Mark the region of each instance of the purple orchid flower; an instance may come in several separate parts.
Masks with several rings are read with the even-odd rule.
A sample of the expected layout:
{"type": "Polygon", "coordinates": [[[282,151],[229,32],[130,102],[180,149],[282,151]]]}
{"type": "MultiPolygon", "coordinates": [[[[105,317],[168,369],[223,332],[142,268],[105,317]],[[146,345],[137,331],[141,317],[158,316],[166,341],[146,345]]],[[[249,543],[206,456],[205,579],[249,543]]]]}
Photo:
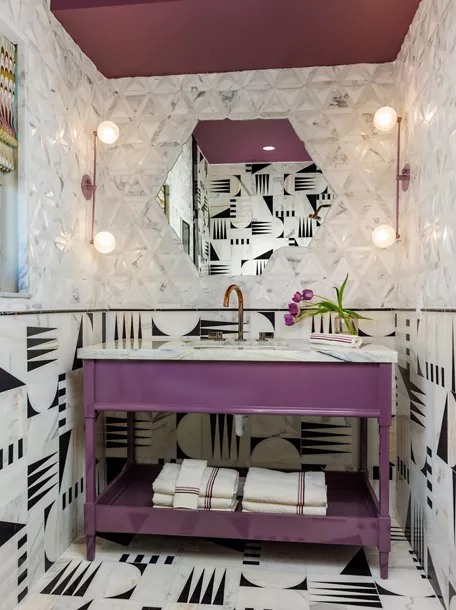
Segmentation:
{"type": "Polygon", "coordinates": [[[302,293],[302,300],[311,301],[314,295],[313,291],[309,289],[305,289],[302,293]]]}
{"type": "Polygon", "coordinates": [[[295,303],[299,303],[303,300],[302,296],[300,292],[296,292],[292,298],[292,299],[295,303]]]}
{"type": "Polygon", "coordinates": [[[300,314],[300,309],[298,304],[296,303],[290,303],[288,307],[289,311],[289,315],[290,314],[294,317],[298,317],[300,314]]]}
{"type": "Polygon", "coordinates": [[[292,326],[294,323],[295,317],[289,314],[285,314],[284,317],[285,325],[288,326],[292,326]]]}

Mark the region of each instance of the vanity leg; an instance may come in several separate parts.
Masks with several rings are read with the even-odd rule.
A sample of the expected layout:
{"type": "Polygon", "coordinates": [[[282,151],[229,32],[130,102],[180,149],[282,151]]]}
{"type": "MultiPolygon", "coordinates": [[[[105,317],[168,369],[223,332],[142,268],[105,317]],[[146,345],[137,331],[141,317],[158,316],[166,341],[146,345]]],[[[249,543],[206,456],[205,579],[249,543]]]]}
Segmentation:
{"type": "Polygon", "coordinates": [[[86,463],[86,501],[84,507],[84,518],[86,541],[87,560],[93,561],[95,557],[96,531],[95,526],[95,510],[96,488],[96,468],[95,449],[96,437],[95,433],[96,421],[95,416],[94,412],[85,419],[86,463]]]}
{"type": "Polygon", "coordinates": [[[380,425],[380,449],[379,456],[380,460],[379,471],[380,498],[379,539],[380,567],[381,578],[386,579],[388,576],[388,564],[389,554],[391,547],[391,521],[389,513],[389,437],[390,428],[389,425],[380,425]]]}
{"type": "Polygon", "coordinates": [[[359,461],[360,463],[360,470],[367,473],[368,469],[368,418],[361,418],[360,421],[359,439],[360,455],[359,461]]]}
{"type": "Polygon", "coordinates": [[[132,464],[136,462],[135,449],[135,412],[128,412],[127,415],[127,463],[132,464]]]}
{"type": "Polygon", "coordinates": [[[389,553],[387,552],[381,552],[381,550],[379,554],[380,556],[380,575],[382,579],[388,579],[388,571],[389,553]]]}

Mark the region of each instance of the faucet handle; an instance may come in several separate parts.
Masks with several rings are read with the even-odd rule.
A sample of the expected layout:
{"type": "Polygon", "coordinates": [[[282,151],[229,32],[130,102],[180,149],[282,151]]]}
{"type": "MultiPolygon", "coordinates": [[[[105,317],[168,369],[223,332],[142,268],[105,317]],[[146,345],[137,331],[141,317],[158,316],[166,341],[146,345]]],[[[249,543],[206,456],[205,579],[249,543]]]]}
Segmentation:
{"type": "Polygon", "coordinates": [[[222,341],[223,339],[223,335],[222,331],[212,331],[208,333],[207,337],[209,340],[222,341]]]}
{"type": "Polygon", "coordinates": [[[274,337],[274,332],[259,332],[259,341],[265,341],[269,339],[273,339],[274,337]]]}

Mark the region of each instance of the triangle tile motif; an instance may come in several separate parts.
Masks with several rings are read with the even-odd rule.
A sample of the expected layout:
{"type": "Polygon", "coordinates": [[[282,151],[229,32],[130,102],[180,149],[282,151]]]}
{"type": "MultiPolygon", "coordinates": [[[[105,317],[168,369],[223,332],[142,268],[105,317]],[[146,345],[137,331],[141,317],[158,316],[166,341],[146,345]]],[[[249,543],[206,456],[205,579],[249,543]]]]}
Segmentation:
{"type": "MultiPolygon", "coordinates": [[[[364,171],[376,163],[390,166],[395,151],[388,143],[391,137],[376,133],[371,129],[373,111],[388,101],[393,81],[392,66],[360,66],[256,71],[237,73],[132,79],[109,94],[115,98],[107,117],[124,121],[130,143],[103,149],[104,181],[111,200],[110,208],[120,210],[116,205],[129,207],[122,192],[109,186],[110,182],[118,182],[121,176],[149,186],[141,205],[141,215],[160,235],[158,241],[152,234],[145,242],[146,251],[152,253],[146,264],[132,270],[139,290],[127,291],[121,275],[128,273],[128,263],[123,256],[126,245],[121,246],[107,261],[106,293],[112,296],[110,307],[126,306],[130,294],[135,294],[135,306],[150,306],[149,271],[156,266],[163,270],[162,284],[173,286],[174,295],[168,290],[162,290],[154,296],[154,305],[181,306],[188,300],[188,287],[192,286],[192,305],[211,308],[214,290],[204,290],[204,277],[191,276],[190,284],[174,281],[174,270],[178,268],[181,277],[188,273],[188,265],[176,262],[163,266],[156,250],[157,243],[163,243],[160,253],[187,262],[187,257],[155,201],[155,196],[167,173],[179,155],[183,142],[198,119],[288,117],[317,165],[321,168],[330,187],[337,195],[331,212],[321,227],[318,244],[325,249],[328,228],[333,227],[335,234],[342,223],[351,228],[353,248],[363,247],[375,253],[373,244],[364,236],[361,240],[362,224],[337,213],[341,201],[356,193],[360,201],[373,202],[378,196],[386,203],[380,215],[375,214],[375,223],[390,220],[393,198],[388,189],[388,181],[364,171]]],[[[350,272],[355,281],[352,295],[355,299],[358,290],[364,306],[376,306],[374,293],[360,290],[367,273],[380,294],[390,295],[392,270],[374,256],[367,267],[354,252],[350,272]]],[[[262,285],[267,276],[257,276],[259,280],[246,280],[245,290],[259,295],[266,292],[269,306],[282,306],[282,286],[262,285]]],[[[133,259],[136,251],[134,234],[141,230],[134,214],[119,213],[112,217],[112,230],[120,236],[128,229],[133,259]]],[[[258,259],[252,266],[245,255],[241,258],[246,272],[267,272],[275,257],[262,261],[259,251],[252,259],[258,259]]],[[[215,247],[219,261],[201,267],[219,275],[227,272],[226,257],[215,247]]],[[[329,285],[340,280],[337,268],[332,276],[326,268],[322,256],[317,256],[329,285]]],[[[298,240],[290,239],[286,227],[283,233],[283,246],[296,247],[298,240]]],[[[212,278],[213,285],[223,287],[227,278],[212,278]]],[[[289,282],[297,288],[298,276],[296,272],[289,282]]],[[[242,274],[240,262],[233,274],[242,274]]],[[[343,249],[350,246],[343,240],[343,249]]],[[[354,210],[356,216],[359,211],[358,205],[354,210]]]]}

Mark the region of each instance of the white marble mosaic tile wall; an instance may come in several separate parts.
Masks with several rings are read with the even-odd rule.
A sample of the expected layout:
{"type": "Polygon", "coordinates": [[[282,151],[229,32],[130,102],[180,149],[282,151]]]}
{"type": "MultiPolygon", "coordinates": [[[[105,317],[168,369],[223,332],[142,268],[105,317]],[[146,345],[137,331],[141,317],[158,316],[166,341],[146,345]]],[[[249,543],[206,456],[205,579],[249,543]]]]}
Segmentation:
{"type": "Polygon", "coordinates": [[[166,183],[169,188],[169,223],[182,241],[182,221],[184,221],[190,226],[190,256],[193,257],[193,171],[192,144],[191,137],[183,146],[182,152],[167,177],[166,183]]]}
{"type": "Polygon", "coordinates": [[[19,75],[19,87],[25,88],[26,104],[19,112],[24,113],[26,129],[19,134],[21,153],[25,156],[26,176],[20,176],[21,188],[27,199],[28,225],[21,230],[21,242],[28,243],[28,251],[20,259],[25,261],[20,271],[21,283],[27,283],[31,298],[27,300],[1,299],[1,310],[35,307],[55,308],[93,305],[102,299],[102,286],[98,258],[88,246],[90,219],[90,205],[81,195],[80,185],[82,174],[91,172],[92,158],[91,130],[98,124],[97,106],[101,98],[101,86],[104,79],[50,14],[46,0],[0,0],[0,23],[7,23],[23,40],[22,47],[26,56],[26,70],[19,75]]]}
{"type": "Polygon", "coordinates": [[[351,279],[346,297],[354,307],[389,306],[394,304],[394,270],[395,248],[381,252],[371,243],[371,231],[376,224],[391,220],[394,189],[394,134],[381,135],[374,131],[372,115],[381,105],[394,103],[393,65],[385,64],[214,74],[109,80],[105,94],[104,116],[117,122],[122,135],[114,147],[105,150],[100,192],[104,205],[101,222],[110,226],[118,240],[119,248],[103,260],[107,303],[112,307],[168,307],[172,308],[211,307],[221,300],[227,278],[199,277],[190,259],[183,254],[176,235],[171,231],[153,199],[199,119],[289,118],[300,138],[338,196],[322,229],[309,248],[295,248],[275,253],[262,276],[239,278],[249,307],[255,308],[284,306],[288,295],[304,283],[325,294],[350,271],[351,279]],[[131,259],[138,262],[133,268],[128,263],[131,259]]]}
{"type": "MultiPolygon", "coordinates": [[[[401,232],[403,237],[398,262],[398,307],[454,308],[456,304],[456,284],[454,276],[456,216],[456,151],[454,143],[456,112],[454,107],[456,34],[456,3],[451,0],[422,0],[414,21],[404,42],[396,67],[399,103],[404,115],[404,133],[403,160],[411,164],[412,178],[409,192],[401,197],[401,232]]],[[[397,346],[401,356],[398,377],[398,479],[397,486],[399,515],[419,559],[426,569],[442,602],[447,608],[456,608],[456,426],[454,332],[455,314],[448,311],[428,312],[420,314],[402,312],[398,313],[397,346]]]]}
{"type": "Polygon", "coordinates": [[[282,70],[105,81],[51,15],[44,0],[0,0],[0,17],[11,23],[27,42],[28,72],[21,77],[27,88],[27,131],[21,138],[28,162],[26,181],[29,209],[28,277],[31,299],[26,301],[2,300],[2,309],[108,306],[169,307],[213,306],[223,291],[224,279],[199,278],[189,258],[183,255],[178,239],[163,217],[154,198],[198,120],[221,118],[289,118],[339,197],[329,219],[310,249],[276,254],[262,278],[244,278],[243,287],[250,307],[284,306],[284,294],[309,281],[323,294],[349,271],[352,277],[347,295],[353,307],[393,305],[393,251],[378,252],[369,240],[372,226],[390,219],[392,212],[394,136],[374,133],[371,116],[379,106],[391,102],[394,90],[392,64],[282,70]],[[91,205],[84,200],[79,190],[82,173],[91,173],[92,153],[91,132],[101,116],[117,121],[122,131],[117,147],[100,146],[101,171],[97,228],[111,227],[119,244],[114,254],[103,258],[88,246],[91,205]]]}

